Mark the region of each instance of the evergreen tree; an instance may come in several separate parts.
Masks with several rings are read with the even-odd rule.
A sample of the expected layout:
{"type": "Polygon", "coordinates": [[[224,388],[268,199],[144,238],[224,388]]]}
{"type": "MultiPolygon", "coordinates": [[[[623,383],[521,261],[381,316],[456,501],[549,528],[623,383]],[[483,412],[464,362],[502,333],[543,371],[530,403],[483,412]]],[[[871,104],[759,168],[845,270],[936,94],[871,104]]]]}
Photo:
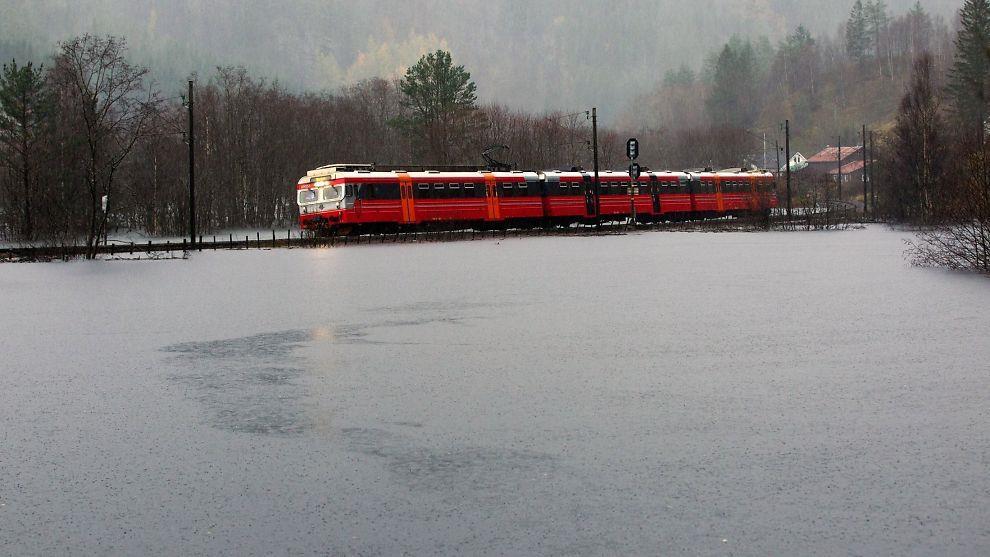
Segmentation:
{"type": "Polygon", "coordinates": [[[888,9],[884,0],[869,0],[865,6],[864,11],[866,22],[866,33],[867,53],[872,55],[877,62],[880,75],[883,75],[883,62],[884,50],[882,47],[883,43],[889,23],[888,9]]]}
{"type": "Polygon", "coordinates": [[[744,43],[736,39],[725,45],[715,63],[711,94],[706,101],[706,107],[713,124],[717,126],[725,126],[745,129],[752,126],[762,107],[758,93],[758,86],[761,80],[757,59],[753,46],[749,41],[744,43]]]}
{"type": "Polygon", "coordinates": [[[865,60],[868,42],[866,16],[863,4],[861,0],[856,0],[853,6],[846,24],[846,52],[850,58],[860,62],[865,60]]]}
{"type": "Polygon", "coordinates": [[[682,64],[677,70],[669,70],[665,73],[663,82],[665,86],[669,87],[680,86],[690,86],[694,84],[695,80],[695,72],[685,64],[682,64]]]}
{"type": "Polygon", "coordinates": [[[411,116],[398,122],[421,149],[421,154],[433,158],[430,162],[448,162],[458,157],[459,143],[465,138],[472,123],[470,119],[477,107],[476,86],[463,66],[454,66],[450,52],[441,50],[423,56],[414,66],[408,69],[400,84],[400,89],[404,96],[402,105],[411,111],[411,116]]]}
{"type": "Polygon", "coordinates": [[[18,209],[21,213],[20,232],[24,240],[31,240],[34,235],[32,201],[35,196],[36,171],[39,163],[41,143],[45,141],[45,128],[51,121],[54,103],[46,79],[43,67],[35,68],[32,63],[19,67],[15,59],[9,66],[5,64],[0,75],[0,162],[12,170],[19,178],[20,190],[14,198],[21,198],[18,209]]]}
{"type": "Polygon", "coordinates": [[[911,53],[914,58],[929,50],[931,42],[934,27],[932,18],[921,5],[919,0],[908,13],[907,18],[911,35],[911,53]]]}
{"type": "Polygon", "coordinates": [[[955,114],[964,130],[977,133],[982,140],[987,114],[987,106],[990,90],[990,0],[966,0],[960,14],[960,28],[956,41],[956,51],[955,58],[950,74],[949,92],[955,114]]]}

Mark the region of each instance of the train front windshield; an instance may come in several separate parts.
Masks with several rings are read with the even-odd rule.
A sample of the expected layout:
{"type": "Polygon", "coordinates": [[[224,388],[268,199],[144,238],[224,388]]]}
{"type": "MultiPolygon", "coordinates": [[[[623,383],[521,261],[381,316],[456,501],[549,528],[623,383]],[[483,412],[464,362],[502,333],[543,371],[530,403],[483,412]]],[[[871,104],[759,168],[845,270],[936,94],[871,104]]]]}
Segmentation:
{"type": "Polygon", "coordinates": [[[329,185],[325,183],[316,183],[311,185],[309,189],[300,190],[298,194],[298,200],[299,204],[307,204],[321,202],[335,202],[344,199],[345,186],[343,184],[337,185],[329,185]]]}
{"type": "Polygon", "coordinates": [[[338,201],[343,199],[345,186],[341,184],[336,186],[329,186],[321,189],[321,196],[324,201],[338,201]]]}

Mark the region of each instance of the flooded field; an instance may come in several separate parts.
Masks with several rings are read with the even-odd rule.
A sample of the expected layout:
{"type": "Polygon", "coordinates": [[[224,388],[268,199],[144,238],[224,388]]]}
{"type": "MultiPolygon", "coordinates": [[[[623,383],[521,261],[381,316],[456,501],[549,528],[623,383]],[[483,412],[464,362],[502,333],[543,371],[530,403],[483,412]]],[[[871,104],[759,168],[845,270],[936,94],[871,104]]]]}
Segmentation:
{"type": "Polygon", "coordinates": [[[623,236],[526,238],[415,245],[202,253],[185,260],[0,265],[0,553],[5,554],[608,554],[984,554],[990,551],[990,341],[990,281],[983,277],[908,267],[902,257],[904,234],[878,228],[822,233],[641,233],[623,236]]]}

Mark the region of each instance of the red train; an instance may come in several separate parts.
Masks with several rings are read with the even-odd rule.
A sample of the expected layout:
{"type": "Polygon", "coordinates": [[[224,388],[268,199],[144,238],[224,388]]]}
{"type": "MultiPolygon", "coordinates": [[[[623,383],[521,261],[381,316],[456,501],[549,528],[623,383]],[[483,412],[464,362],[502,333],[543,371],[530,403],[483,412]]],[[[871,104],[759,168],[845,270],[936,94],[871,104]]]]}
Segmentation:
{"type": "Polygon", "coordinates": [[[297,182],[300,225],[303,229],[334,233],[390,231],[405,227],[438,228],[457,226],[479,228],[542,226],[625,220],[634,215],[638,222],[649,222],[763,214],[778,206],[772,173],[759,171],[681,172],[645,172],[634,182],[626,172],[599,172],[599,187],[595,189],[594,174],[586,171],[510,172],[469,171],[457,172],[423,171],[376,171],[371,165],[337,164],[316,168],[297,182]]]}

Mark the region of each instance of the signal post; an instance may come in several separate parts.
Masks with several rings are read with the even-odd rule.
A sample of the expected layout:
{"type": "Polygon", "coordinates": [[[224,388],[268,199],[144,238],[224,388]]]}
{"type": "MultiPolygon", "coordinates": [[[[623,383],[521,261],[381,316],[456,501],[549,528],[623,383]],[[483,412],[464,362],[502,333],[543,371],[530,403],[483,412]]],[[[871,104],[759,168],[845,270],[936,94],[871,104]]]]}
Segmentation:
{"type": "Polygon", "coordinates": [[[629,173],[631,180],[630,186],[628,190],[630,196],[632,224],[635,228],[637,219],[635,201],[635,197],[638,193],[639,187],[638,181],[641,174],[641,168],[639,164],[634,161],[638,158],[639,152],[639,146],[637,138],[631,138],[627,141],[626,148],[626,154],[631,163],[629,167],[629,173]]]}

